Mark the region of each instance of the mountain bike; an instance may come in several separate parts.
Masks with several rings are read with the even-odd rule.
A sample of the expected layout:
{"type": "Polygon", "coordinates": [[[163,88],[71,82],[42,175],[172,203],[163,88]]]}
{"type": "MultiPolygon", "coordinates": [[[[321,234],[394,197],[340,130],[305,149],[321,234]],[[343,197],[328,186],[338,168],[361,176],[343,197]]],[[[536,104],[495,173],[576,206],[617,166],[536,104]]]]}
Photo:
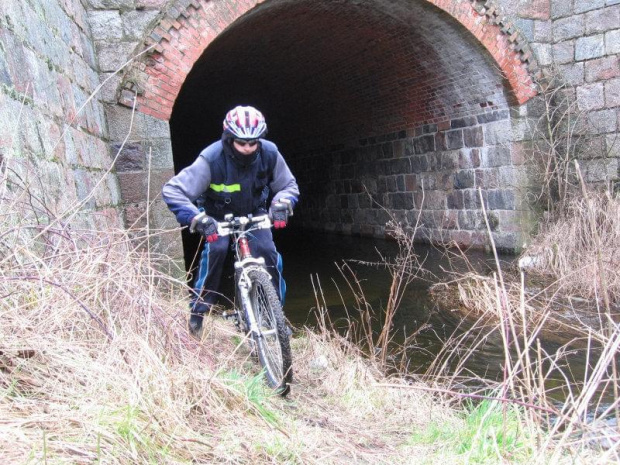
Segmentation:
{"type": "Polygon", "coordinates": [[[223,221],[218,223],[218,234],[222,236],[231,236],[235,253],[234,272],[235,294],[236,292],[235,309],[224,313],[225,318],[234,320],[236,325],[247,337],[252,352],[256,353],[263,369],[268,386],[284,396],[289,393],[292,380],[292,359],[288,328],[286,324],[280,300],[272,283],[270,274],[266,268],[264,258],[252,256],[249,245],[248,235],[255,230],[272,228],[272,223],[267,215],[234,217],[228,213],[223,221]]]}

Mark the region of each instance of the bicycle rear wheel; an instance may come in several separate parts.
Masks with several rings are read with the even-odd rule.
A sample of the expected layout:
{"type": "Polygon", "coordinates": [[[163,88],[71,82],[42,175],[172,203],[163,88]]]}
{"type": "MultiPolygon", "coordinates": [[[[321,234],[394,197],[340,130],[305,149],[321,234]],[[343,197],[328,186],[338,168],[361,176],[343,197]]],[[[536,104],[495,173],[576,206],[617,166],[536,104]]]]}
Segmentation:
{"type": "Polygon", "coordinates": [[[264,368],[267,384],[273,389],[278,391],[283,396],[289,392],[292,379],[292,357],[289,338],[280,301],[274,288],[268,273],[264,270],[256,269],[248,272],[251,284],[250,295],[251,307],[260,333],[253,336],[257,346],[260,364],[264,368]]]}

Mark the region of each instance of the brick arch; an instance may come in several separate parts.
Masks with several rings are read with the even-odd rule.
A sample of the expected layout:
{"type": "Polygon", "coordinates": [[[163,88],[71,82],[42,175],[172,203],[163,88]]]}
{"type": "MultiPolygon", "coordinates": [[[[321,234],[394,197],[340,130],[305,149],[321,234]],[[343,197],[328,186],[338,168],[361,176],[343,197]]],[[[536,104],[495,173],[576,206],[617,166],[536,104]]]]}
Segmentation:
{"type": "MultiPolygon", "coordinates": [[[[138,94],[137,110],[161,120],[169,121],[174,103],[189,72],[202,53],[217,36],[235,21],[264,1],[248,0],[231,3],[208,0],[178,0],[147,38],[146,45],[151,47],[150,55],[127,72],[118,103],[129,106],[133,105],[133,95],[138,94]]],[[[487,5],[487,0],[423,0],[442,10],[467,29],[489,53],[508,82],[514,99],[518,104],[523,104],[537,93],[533,77],[537,67],[528,44],[511,24],[500,16],[495,6],[487,5]]]]}

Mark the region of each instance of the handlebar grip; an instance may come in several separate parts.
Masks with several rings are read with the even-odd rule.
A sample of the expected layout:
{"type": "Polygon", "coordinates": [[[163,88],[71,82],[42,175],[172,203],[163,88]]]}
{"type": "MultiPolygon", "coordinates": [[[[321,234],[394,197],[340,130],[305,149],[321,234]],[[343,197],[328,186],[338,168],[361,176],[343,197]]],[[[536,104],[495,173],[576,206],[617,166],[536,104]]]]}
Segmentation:
{"type": "Polygon", "coordinates": [[[246,231],[249,229],[268,229],[272,227],[272,223],[267,213],[262,215],[259,215],[250,217],[244,216],[236,217],[229,221],[218,222],[218,235],[225,236],[229,235],[236,231],[246,231]],[[253,228],[246,228],[247,225],[257,225],[253,228]]]}

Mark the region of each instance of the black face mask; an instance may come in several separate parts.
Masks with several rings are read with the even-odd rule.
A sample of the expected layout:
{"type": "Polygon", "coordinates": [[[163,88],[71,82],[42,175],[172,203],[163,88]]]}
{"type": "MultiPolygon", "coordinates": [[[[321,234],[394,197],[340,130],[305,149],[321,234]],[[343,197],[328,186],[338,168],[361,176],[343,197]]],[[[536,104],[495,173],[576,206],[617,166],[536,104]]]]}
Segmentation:
{"type": "Polygon", "coordinates": [[[257,158],[260,151],[260,142],[257,150],[253,154],[249,155],[245,155],[241,153],[236,150],[233,143],[233,139],[228,136],[224,134],[222,137],[222,141],[225,154],[231,157],[234,161],[242,166],[248,166],[252,164],[257,158]]]}

